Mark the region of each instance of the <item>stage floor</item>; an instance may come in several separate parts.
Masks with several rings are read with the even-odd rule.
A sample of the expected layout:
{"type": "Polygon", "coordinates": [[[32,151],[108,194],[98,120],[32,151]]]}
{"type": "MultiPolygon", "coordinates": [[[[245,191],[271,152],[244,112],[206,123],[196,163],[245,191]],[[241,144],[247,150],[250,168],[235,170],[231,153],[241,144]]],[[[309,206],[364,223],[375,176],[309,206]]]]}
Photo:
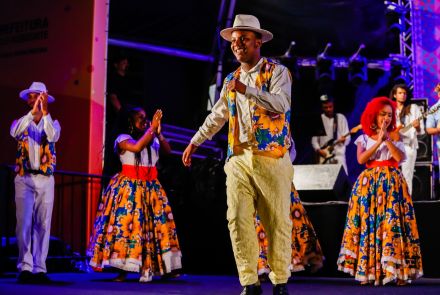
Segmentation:
{"type": "MultiPolygon", "coordinates": [[[[95,295],[124,294],[178,295],[182,294],[201,295],[237,295],[242,291],[236,276],[227,276],[182,275],[178,278],[167,280],[155,280],[151,283],[139,283],[137,275],[130,275],[125,283],[110,282],[116,274],[110,273],[56,273],[49,275],[54,282],[49,285],[21,285],[16,283],[15,274],[0,277],[0,294],[19,294],[34,295],[38,294],[51,295],[95,295]]],[[[389,295],[400,294],[440,294],[440,279],[420,279],[410,285],[401,287],[389,286],[376,287],[372,286],[361,286],[352,279],[338,278],[324,278],[296,277],[287,284],[291,295],[305,294],[309,295],[357,294],[385,294],[389,295]]],[[[263,294],[272,294],[271,283],[263,283],[263,294]]]]}

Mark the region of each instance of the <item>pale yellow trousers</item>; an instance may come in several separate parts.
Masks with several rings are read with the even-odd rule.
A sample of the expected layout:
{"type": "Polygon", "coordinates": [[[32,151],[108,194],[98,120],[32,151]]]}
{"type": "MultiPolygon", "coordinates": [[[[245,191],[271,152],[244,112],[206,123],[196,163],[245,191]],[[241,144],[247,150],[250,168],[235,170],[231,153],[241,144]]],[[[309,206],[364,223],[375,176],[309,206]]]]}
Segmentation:
{"type": "Polygon", "coordinates": [[[277,159],[259,155],[253,155],[251,149],[245,149],[242,154],[232,156],[225,165],[227,192],[227,215],[229,231],[240,281],[243,286],[254,284],[258,281],[257,269],[259,249],[254,220],[257,210],[266,231],[268,242],[268,262],[271,268],[270,279],[273,284],[286,283],[290,275],[289,267],[291,258],[291,237],[292,225],[290,217],[290,196],[293,174],[293,167],[287,153],[283,158],[277,159]]]}

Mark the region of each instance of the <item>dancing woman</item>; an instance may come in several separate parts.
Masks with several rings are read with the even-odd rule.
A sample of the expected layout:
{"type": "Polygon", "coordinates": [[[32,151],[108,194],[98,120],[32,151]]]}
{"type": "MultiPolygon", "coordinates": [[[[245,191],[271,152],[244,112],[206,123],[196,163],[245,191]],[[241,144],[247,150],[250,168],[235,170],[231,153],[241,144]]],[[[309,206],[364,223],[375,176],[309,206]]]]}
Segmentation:
{"type": "Polygon", "coordinates": [[[403,142],[391,140],[390,134],[395,128],[396,119],[394,102],[385,97],[378,97],[369,102],[361,117],[364,134],[357,138],[357,159],[360,164],[366,164],[366,169],[359,175],[352,189],[339,258],[337,262],[338,269],[350,274],[363,284],[385,285],[391,281],[402,286],[423,275],[419,236],[412,202],[405,179],[397,165],[405,158],[403,142]]]}

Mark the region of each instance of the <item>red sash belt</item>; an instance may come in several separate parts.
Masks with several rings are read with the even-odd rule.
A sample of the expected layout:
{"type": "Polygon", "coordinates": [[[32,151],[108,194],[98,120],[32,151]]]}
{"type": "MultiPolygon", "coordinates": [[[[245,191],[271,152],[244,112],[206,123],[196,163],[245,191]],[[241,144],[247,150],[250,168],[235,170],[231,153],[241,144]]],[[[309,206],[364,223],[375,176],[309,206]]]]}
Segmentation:
{"type": "Polygon", "coordinates": [[[371,160],[366,163],[366,167],[369,168],[380,167],[391,166],[397,168],[398,168],[398,163],[395,159],[391,158],[392,159],[386,160],[381,161],[371,160]]]}
{"type": "Polygon", "coordinates": [[[155,179],[157,179],[157,171],[156,167],[150,167],[140,166],[136,168],[136,166],[132,165],[122,165],[121,175],[122,174],[133,179],[138,179],[146,181],[151,181],[155,179]]]}

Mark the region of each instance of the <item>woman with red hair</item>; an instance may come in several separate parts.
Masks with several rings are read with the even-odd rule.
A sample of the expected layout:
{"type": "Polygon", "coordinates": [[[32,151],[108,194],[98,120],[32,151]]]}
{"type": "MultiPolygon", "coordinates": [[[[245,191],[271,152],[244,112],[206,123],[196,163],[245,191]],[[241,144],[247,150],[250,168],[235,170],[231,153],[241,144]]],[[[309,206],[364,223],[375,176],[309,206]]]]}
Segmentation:
{"type": "Polygon", "coordinates": [[[369,102],[361,117],[361,122],[364,133],[355,142],[357,146],[357,157],[359,164],[366,164],[366,169],[359,175],[352,189],[341,248],[337,264],[339,270],[350,274],[363,284],[384,285],[391,282],[401,285],[409,283],[414,279],[421,277],[423,273],[419,238],[413,205],[406,181],[398,168],[399,162],[405,159],[404,147],[402,141],[394,141],[392,133],[395,129],[396,117],[395,103],[386,97],[378,97],[369,102]]]}

